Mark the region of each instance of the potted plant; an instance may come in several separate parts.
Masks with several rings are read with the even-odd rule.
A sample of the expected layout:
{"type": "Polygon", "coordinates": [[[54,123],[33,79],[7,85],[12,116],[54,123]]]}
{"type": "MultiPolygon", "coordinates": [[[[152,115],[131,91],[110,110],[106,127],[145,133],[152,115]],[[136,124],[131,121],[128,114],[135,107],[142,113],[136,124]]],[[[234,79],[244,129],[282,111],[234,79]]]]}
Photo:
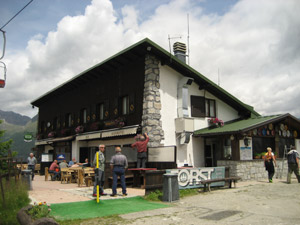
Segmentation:
{"type": "Polygon", "coordinates": [[[84,131],[84,127],[81,125],[77,126],[75,129],[75,131],[78,135],[78,133],[82,133],[84,131]]]}
{"type": "Polygon", "coordinates": [[[208,120],[210,127],[220,127],[224,126],[224,124],[223,120],[220,120],[220,119],[216,117],[217,118],[211,118],[208,120]]]}
{"type": "Polygon", "coordinates": [[[56,132],[54,131],[52,131],[48,133],[48,138],[54,138],[56,136],[56,132]]]}

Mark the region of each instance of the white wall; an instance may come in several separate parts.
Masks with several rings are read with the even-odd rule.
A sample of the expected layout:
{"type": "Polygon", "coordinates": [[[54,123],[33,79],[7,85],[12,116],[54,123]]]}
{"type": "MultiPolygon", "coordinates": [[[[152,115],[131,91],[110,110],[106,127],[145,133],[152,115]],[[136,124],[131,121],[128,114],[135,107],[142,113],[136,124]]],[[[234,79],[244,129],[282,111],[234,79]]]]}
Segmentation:
{"type": "MultiPolygon", "coordinates": [[[[177,147],[177,162],[178,166],[182,166],[187,163],[190,166],[205,166],[204,151],[204,140],[201,138],[194,138],[193,136],[188,144],[180,144],[175,132],[175,120],[178,116],[177,111],[178,83],[183,76],[168,66],[160,66],[160,93],[162,109],[161,110],[161,114],[162,128],[164,132],[164,139],[161,144],[165,146],[176,145],[177,147]]],[[[199,90],[199,86],[194,82],[188,86],[189,94],[188,100],[189,112],[189,117],[191,117],[191,95],[199,96],[203,96],[210,99],[214,99],[216,102],[216,116],[225,122],[231,120],[238,118],[238,112],[230,106],[208,92],[203,90],[199,90]]],[[[194,118],[194,131],[208,126],[208,118],[194,118]]]]}

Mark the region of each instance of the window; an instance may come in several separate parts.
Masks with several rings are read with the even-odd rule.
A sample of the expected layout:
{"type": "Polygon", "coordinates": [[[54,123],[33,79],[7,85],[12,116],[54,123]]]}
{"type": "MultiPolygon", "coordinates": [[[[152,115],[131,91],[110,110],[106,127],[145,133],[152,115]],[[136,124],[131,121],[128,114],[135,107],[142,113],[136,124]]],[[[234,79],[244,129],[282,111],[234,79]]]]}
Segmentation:
{"type": "Polygon", "coordinates": [[[224,153],[223,157],[226,159],[231,159],[232,157],[231,141],[229,138],[227,139],[225,139],[224,148],[224,153]]]}
{"type": "Polygon", "coordinates": [[[84,124],[87,123],[87,109],[85,108],[83,109],[82,109],[80,113],[81,117],[80,120],[81,118],[81,120],[84,124]]]}
{"type": "Polygon", "coordinates": [[[205,99],[205,105],[206,117],[216,117],[215,106],[215,100],[209,99],[205,99]]]}
{"type": "Polygon", "coordinates": [[[123,98],[122,96],[122,115],[126,115],[129,114],[129,100],[128,96],[124,96],[123,98]]]}
{"type": "Polygon", "coordinates": [[[57,129],[58,119],[56,116],[53,121],[53,130],[56,130],[57,129]]]}
{"type": "Polygon", "coordinates": [[[72,117],[70,113],[66,115],[66,125],[67,127],[71,127],[72,123],[72,117]]]}
{"type": "Polygon", "coordinates": [[[215,100],[209,99],[205,99],[204,97],[200,96],[191,96],[191,116],[194,117],[215,117],[216,115],[215,104],[215,100]]]}
{"type": "Polygon", "coordinates": [[[191,116],[194,117],[205,117],[206,113],[205,115],[205,98],[200,96],[191,96],[191,116]]]}
{"type": "Polygon", "coordinates": [[[104,120],[104,103],[100,103],[102,104],[99,104],[99,110],[98,108],[99,118],[100,120],[104,120]]]}

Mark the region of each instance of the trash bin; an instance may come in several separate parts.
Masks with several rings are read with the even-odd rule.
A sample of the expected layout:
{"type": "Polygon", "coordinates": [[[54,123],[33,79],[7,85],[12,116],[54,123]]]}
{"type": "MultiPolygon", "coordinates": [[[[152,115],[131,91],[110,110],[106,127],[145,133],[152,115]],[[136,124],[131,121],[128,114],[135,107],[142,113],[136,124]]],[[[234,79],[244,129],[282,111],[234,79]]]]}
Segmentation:
{"type": "Polygon", "coordinates": [[[27,183],[28,187],[28,190],[32,190],[32,170],[22,170],[21,173],[22,177],[22,181],[26,183],[27,183]]]}
{"type": "Polygon", "coordinates": [[[171,202],[174,201],[179,200],[179,191],[178,178],[178,174],[164,174],[163,177],[163,201],[171,202]]]}

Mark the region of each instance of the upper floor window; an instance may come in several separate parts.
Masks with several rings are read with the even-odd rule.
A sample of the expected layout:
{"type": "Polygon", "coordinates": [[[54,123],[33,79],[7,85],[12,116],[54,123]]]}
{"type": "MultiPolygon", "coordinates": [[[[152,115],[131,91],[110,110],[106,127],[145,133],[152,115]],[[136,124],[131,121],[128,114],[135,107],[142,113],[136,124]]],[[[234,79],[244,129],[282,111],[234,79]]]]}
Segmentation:
{"type": "Polygon", "coordinates": [[[191,96],[191,116],[194,117],[215,117],[216,115],[215,104],[215,100],[209,99],[205,99],[205,97],[199,96],[191,96]]]}
{"type": "Polygon", "coordinates": [[[215,100],[209,99],[205,99],[205,105],[206,117],[216,117],[216,113],[215,100]]]}
{"type": "Polygon", "coordinates": [[[104,120],[104,112],[105,114],[104,109],[104,103],[100,103],[98,107],[99,118],[100,120],[104,120]]]}
{"type": "Polygon", "coordinates": [[[67,127],[71,127],[72,125],[72,117],[70,113],[66,115],[66,125],[67,127]]]}
{"type": "Polygon", "coordinates": [[[123,98],[122,96],[122,115],[125,115],[129,114],[129,98],[128,96],[124,96],[123,98]]]}
{"type": "Polygon", "coordinates": [[[83,109],[82,109],[80,113],[81,115],[81,120],[84,124],[87,123],[87,109],[85,108],[83,109]]]}

